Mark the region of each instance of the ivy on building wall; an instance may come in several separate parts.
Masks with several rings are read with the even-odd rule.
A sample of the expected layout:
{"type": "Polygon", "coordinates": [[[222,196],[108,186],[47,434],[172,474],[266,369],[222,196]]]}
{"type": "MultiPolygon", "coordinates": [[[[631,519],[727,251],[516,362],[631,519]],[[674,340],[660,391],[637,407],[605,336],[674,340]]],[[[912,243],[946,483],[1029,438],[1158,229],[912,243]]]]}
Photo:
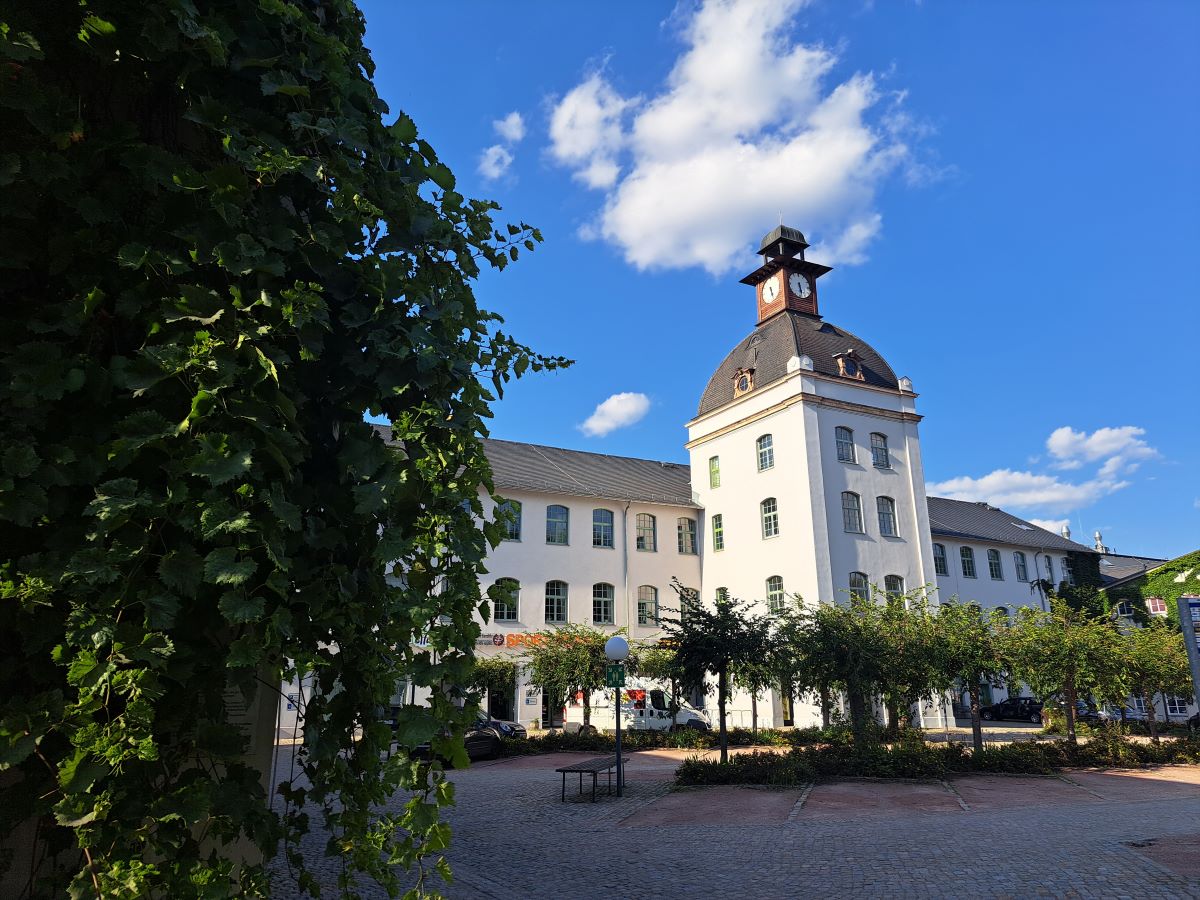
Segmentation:
{"type": "Polygon", "coordinates": [[[1150,616],[1146,601],[1150,598],[1158,598],[1165,601],[1167,620],[1179,626],[1178,600],[1181,595],[1200,595],[1200,549],[1160,565],[1129,581],[1104,591],[1109,603],[1114,607],[1122,601],[1128,601],[1138,617],[1150,616]]]}
{"type": "MultiPolygon", "coordinates": [[[[487,267],[502,268],[542,237],[527,225],[493,226],[494,204],[467,199],[410,118],[388,114],[374,87],[362,16],[350,0],[82,0],[5,4],[0,23],[0,559],[0,836],[34,823],[40,847],[63,868],[45,867],[24,887],[32,893],[180,898],[267,894],[266,869],[234,844],[273,854],[282,841],[303,888],[315,888],[296,843],[314,816],[328,828],[346,896],[360,872],[398,893],[403,872],[450,839],[436,809],[453,795],[437,768],[380,753],[390,735],[374,718],[403,672],[420,684],[466,683],[483,603],[476,578],[499,526],[479,527],[478,487],[492,487],[481,443],[490,404],[510,377],[564,363],[534,354],[499,330],[499,319],[478,306],[470,283],[487,267]],[[233,710],[298,670],[315,678],[295,780],[284,786],[285,813],[273,812],[233,710]],[[399,450],[393,453],[363,420],[364,411],[389,419],[399,450]],[[399,789],[417,792],[412,802],[384,816],[376,810],[399,789]],[[424,635],[434,654],[414,649],[424,635]]],[[[401,710],[397,734],[402,747],[430,740],[449,757],[464,713],[436,690],[430,708],[401,710]]]]}

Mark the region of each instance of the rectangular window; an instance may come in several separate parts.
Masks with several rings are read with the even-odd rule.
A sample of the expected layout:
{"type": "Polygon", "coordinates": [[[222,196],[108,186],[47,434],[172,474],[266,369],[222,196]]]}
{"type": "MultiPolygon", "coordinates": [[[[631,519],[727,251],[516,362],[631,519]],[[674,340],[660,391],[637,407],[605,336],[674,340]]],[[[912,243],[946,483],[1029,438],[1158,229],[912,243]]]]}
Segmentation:
{"type": "Polygon", "coordinates": [[[835,438],[837,457],[839,461],[852,463],[856,462],[855,448],[853,441],[853,433],[851,429],[839,425],[835,430],[835,438]]]}
{"type": "Polygon", "coordinates": [[[877,506],[880,534],[884,536],[897,537],[898,533],[896,520],[895,503],[891,497],[877,497],[877,506]]]}
{"type": "Polygon", "coordinates": [[[967,578],[977,578],[973,549],[969,547],[963,547],[959,549],[963,576],[967,578]]]}
{"type": "Polygon", "coordinates": [[[771,434],[767,434],[757,438],[757,463],[758,471],[763,471],[772,468],[774,464],[773,449],[773,438],[771,434]]]}
{"type": "Polygon", "coordinates": [[[506,516],[504,540],[521,541],[521,503],[514,500],[506,500],[498,504],[498,511],[506,516]]]}
{"type": "Polygon", "coordinates": [[[871,433],[871,442],[872,462],[874,467],[886,469],[891,467],[888,446],[887,437],[880,433],[871,433]]]}
{"type": "Polygon", "coordinates": [[[557,505],[547,506],[546,533],[546,540],[547,544],[567,545],[569,533],[569,511],[565,506],[557,505]]]}
{"type": "Polygon", "coordinates": [[[599,625],[604,624],[613,624],[614,600],[615,593],[613,585],[605,583],[598,583],[593,586],[593,624],[599,625]]]}
{"type": "Polygon", "coordinates": [[[653,514],[641,513],[636,515],[636,550],[656,553],[657,548],[656,527],[656,518],[653,514]]]}
{"type": "Polygon", "coordinates": [[[712,515],[712,522],[711,526],[712,530],[713,551],[722,551],[724,548],[723,523],[723,516],[719,514],[712,515]]]}
{"type": "Polygon", "coordinates": [[[1052,557],[1046,556],[1045,559],[1047,574],[1047,579],[1051,584],[1055,584],[1053,562],[1052,557]]]}
{"type": "Polygon", "coordinates": [[[678,550],[679,554],[693,555],[697,554],[697,524],[695,519],[682,517],[677,520],[677,528],[678,550]]]}
{"type": "Polygon", "coordinates": [[[1063,580],[1069,585],[1074,585],[1075,583],[1073,563],[1071,559],[1067,557],[1062,558],[1063,580]]]}
{"type": "Polygon", "coordinates": [[[643,585],[638,588],[638,625],[651,626],[658,624],[658,593],[656,587],[643,585]]]}
{"type": "Polygon", "coordinates": [[[1146,605],[1148,613],[1153,616],[1161,616],[1165,617],[1167,614],[1167,606],[1165,600],[1159,597],[1150,597],[1146,599],[1146,605]]]}
{"type": "Polygon", "coordinates": [[[1137,712],[1143,714],[1146,712],[1144,698],[1138,695],[1134,695],[1130,697],[1128,705],[1137,712]]]}
{"type": "Polygon", "coordinates": [[[561,624],[567,622],[568,598],[568,587],[565,582],[557,580],[547,581],[545,588],[545,621],[549,624],[561,624]]]}
{"type": "Polygon", "coordinates": [[[994,580],[1003,580],[1003,575],[1000,552],[994,549],[989,549],[987,553],[989,572],[990,578],[994,580]]]}
{"type": "Polygon", "coordinates": [[[520,586],[519,582],[510,578],[498,578],[488,592],[488,596],[493,601],[494,618],[495,622],[515,622],[518,618],[518,613],[520,586]]]}
{"type": "Polygon", "coordinates": [[[845,532],[852,533],[864,533],[860,499],[858,495],[852,492],[842,492],[843,523],[845,532]]]}
{"type": "Polygon", "coordinates": [[[593,547],[614,548],[614,513],[610,510],[598,508],[593,510],[593,547]]]}
{"type": "Polygon", "coordinates": [[[779,521],[777,505],[775,498],[767,498],[761,502],[762,532],[763,539],[779,535],[779,521]]]}
{"type": "Polygon", "coordinates": [[[1170,696],[1166,698],[1166,711],[1169,716],[1174,716],[1181,717],[1187,715],[1188,701],[1183,698],[1170,696]]]}
{"type": "Polygon", "coordinates": [[[1022,552],[1016,550],[1013,554],[1016,574],[1017,579],[1022,582],[1029,582],[1026,555],[1022,552]]]}
{"type": "Polygon", "coordinates": [[[719,456],[714,456],[709,459],[709,472],[710,488],[716,489],[720,487],[721,483],[719,456]]]}
{"type": "Polygon", "coordinates": [[[945,546],[939,543],[934,543],[933,548],[934,554],[935,574],[944,576],[948,576],[948,567],[945,546]]]}

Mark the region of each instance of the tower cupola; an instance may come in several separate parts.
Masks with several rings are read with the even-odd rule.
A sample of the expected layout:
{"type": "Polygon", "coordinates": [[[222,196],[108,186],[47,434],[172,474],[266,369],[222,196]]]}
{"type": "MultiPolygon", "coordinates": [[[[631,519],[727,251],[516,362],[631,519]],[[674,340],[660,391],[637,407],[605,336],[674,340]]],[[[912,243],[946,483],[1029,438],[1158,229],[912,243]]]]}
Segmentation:
{"type": "Polygon", "coordinates": [[[763,237],[758,253],[763,257],[763,264],[740,281],[755,287],[758,304],[758,324],[762,323],[787,310],[819,318],[816,280],[832,268],[805,260],[804,252],[809,246],[804,234],[797,229],[781,224],[763,237]]]}

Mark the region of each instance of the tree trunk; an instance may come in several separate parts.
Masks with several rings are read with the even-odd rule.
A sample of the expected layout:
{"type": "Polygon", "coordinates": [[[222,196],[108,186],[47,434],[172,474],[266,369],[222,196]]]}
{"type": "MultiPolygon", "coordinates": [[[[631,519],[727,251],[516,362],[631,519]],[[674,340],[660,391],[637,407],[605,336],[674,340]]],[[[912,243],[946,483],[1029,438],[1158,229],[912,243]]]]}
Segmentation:
{"type": "Polygon", "coordinates": [[[1067,677],[1064,689],[1066,704],[1065,712],[1068,743],[1077,744],[1075,715],[1077,699],[1074,674],[1067,677]]]}
{"type": "Polygon", "coordinates": [[[889,728],[898,735],[901,727],[899,705],[896,699],[892,697],[888,697],[885,701],[889,728]]]}
{"type": "Polygon", "coordinates": [[[719,738],[721,758],[721,763],[726,763],[728,759],[728,741],[726,721],[727,681],[727,672],[723,667],[718,674],[718,702],[719,724],[719,738]]]}
{"type": "Polygon", "coordinates": [[[590,725],[590,716],[591,712],[590,703],[590,691],[585,690],[582,692],[583,696],[583,730],[587,730],[590,725]]]}
{"type": "Polygon", "coordinates": [[[865,700],[858,685],[853,683],[847,683],[847,694],[850,710],[854,745],[858,748],[864,747],[866,743],[865,725],[866,715],[865,700]]]}
{"type": "Polygon", "coordinates": [[[983,751],[983,744],[980,709],[980,694],[978,681],[972,681],[969,690],[973,745],[974,751],[983,751]]]}
{"type": "Polygon", "coordinates": [[[1147,721],[1151,737],[1155,744],[1159,742],[1155,708],[1154,707],[1152,694],[1147,689],[1143,689],[1141,694],[1147,710],[1147,721]]]}
{"type": "Polygon", "coordinates": [[[820,689],[820,701],[822,720],[822,729],[828,729],[831,724],[831,692],[828,685],[822,685],[820,689]]]}
{"type": "Polygon", "coordinates": [[[1170,721],[1170,717],[1167,702],[1167,696],[1164,692],[1159,695],[1162,697],[1164,717],[1163,716],[1164,725],[1169,727],[1170,721]]]}
{"type": "Polygon", "coordinates": [[[752,709],[752,735],[756,741],[758,734],[757,694],[756,693],[751,693],[752,709]]]}

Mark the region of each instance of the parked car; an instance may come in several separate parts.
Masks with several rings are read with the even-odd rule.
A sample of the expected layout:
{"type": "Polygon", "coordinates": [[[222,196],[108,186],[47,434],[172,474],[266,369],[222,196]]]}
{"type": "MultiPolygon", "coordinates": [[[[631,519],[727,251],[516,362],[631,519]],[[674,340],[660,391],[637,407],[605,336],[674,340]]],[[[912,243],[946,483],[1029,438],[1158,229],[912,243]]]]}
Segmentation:
{"type": "MultiPolygon", "coordinates": [[[[481,759],[490,759],[498,756],[501,748],[501,735],[522,738],[527,736],[526,729],[518,723],[492,719],[481,712],[467,728],[464,735],[464,743],[468,758],[472,760],[481,759]]],[[[412,756],[420,758],[427,758],[432,750],[428,742],[414,748],[412,756]]]]}
{"type": "Polygon", "coordinates": [[[479,718],[480,723],[498,732],[501,736],[510,738],[521,739],[528,738],[527,729],[522,725],[514,721],[498,719],[481,714],[479,718]]]}
{"type": "Polygon", "coordinates": [[[981,718],[986,721],[999,720],[1017,720],[1041,724],[1043,703],[1027,696],[1007,699],[987,707],[983,707],[980,711],[981,718]]]}
{"type": "Polygon", "coordinates": [[[1100,709],[1090,705],[1085,701],[1080,700],[1076,702],[1075,709],[1075,721],[1093,725],[1103,724],[1111,721],[1112,717],[1106,710],[1100,709]]]}

